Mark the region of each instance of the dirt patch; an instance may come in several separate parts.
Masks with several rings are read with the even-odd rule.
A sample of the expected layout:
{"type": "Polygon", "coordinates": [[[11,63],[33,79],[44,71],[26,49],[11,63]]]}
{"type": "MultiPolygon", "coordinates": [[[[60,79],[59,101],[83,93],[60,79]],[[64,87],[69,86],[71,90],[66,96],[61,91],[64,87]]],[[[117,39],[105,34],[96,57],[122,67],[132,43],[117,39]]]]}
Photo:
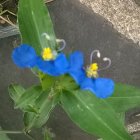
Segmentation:
{"type": "Polygon", "coordinates": [[[17,18],[16,14],[17,12],[17,7],[18,1],[16,0],[1,0],[0,3],[0,25],[3,26],[7,26],[9,24],[13,25],[16,24],[17,18]]]}

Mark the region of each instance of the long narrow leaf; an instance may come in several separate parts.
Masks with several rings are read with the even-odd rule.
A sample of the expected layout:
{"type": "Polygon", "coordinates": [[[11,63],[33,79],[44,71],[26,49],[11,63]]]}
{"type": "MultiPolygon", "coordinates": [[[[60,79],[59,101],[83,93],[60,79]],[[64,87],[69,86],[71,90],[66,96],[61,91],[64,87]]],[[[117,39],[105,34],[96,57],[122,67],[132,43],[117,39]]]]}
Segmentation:
{"type": "Polygon", "coordinates": [[[132,86],[121,84],[116,84],[115,89],[115,91],[113,95],[106,100],[115,110],[115,111],[119,113],[121,112],[125,112],[129,109],[140,106],[140,88],[137,88],[132,86]]]}
{"type": "Polygon", "coordinates": [[[22,95],[25,91],[25,89],[21,86],[17,84],[11,84],[8,88],[9,93],[10,97],[14,100],[15,104],[17,101],[22,95]]]}
{"type": "MultiPolygon", "coordinates": [[[[0,132],[0,136],[0,140],[10,140],[10,138],[4,133],[0,132]]],[[[0,131],[2,130],[0,126],[0,131]]]]}
{"type": "Polygon", "coordinates": [[[72,120],[82,129],[89,133],[94,134],[97,136],[101,137],[105,140],[132,140],[131,136],[127,133],[123,125],[119,119],[118,119],[117,115],[114,111],[108,104],[105,100],[96,98],[92,93],[88,92],[81,91],[71,92],[66,91],[62,94],[61,95],[61,105],[63,108],[67,113],[72,120]]]}
{"type": "Polygon", "coordinates": [[[28,108],[28,106],[33,104],[40,95],[42,92],[42,87],[40,86],[34,86],[26,90],[18,100],[16,103],[15,109],[16,108],[24,109],[28,108]]]}
{"type": "Polygon", "coordinates": [[[56,46],[56,41],[54,32],[53,27],[52,21],[51,21],[49,13],[43,1],[44,0],[20,0],[19,2],[18,19],[19,27],[22,38],[22,42],[32,46],[33,47],[34,47],[38,54],[41,54],[42,48],[47,47],[55,48],[56,46]],[[50,37],[50,39],[48,39],[42,34],[47,33],[50,37]]]}
{"type": "Polygon", "coordinates": [[[49,96],[49,92],[45,91],[46,92],[43,92],[37,100],[36,99],[35,105],[38,110],[38,114],[29,112],[26,112],[24,115],[24,122],[26,129],[26,131],[30,130],[33,127],[39,128],[40,127],[46,123],[49,118],[51,112],[54,108],[56,105],[58,101],[58,97],[57,95],[51,98],[49,96]]]}

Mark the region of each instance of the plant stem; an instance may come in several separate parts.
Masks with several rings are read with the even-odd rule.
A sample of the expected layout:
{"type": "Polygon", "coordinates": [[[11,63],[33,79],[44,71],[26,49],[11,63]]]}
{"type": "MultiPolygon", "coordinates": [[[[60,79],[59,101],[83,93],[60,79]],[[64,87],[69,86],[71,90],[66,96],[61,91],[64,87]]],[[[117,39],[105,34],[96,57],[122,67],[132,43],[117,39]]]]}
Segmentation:
{"type": "Polygon", "coordinates": [[[45,0],[45,3],[49,3],[55,1],[53,0],[45,0]]]}
{"type": "Polygon", "coordinates": [[[36,140],[28,133],[26,133],[22,131],[14,131],[4,130],[0,130],[0,135],[1,133],[10,134],[24,134],[31,140],[36,140]]]}
{"type": "Polygon", "coordinates": [[[31,140],[35,140],[29,133],[25,133],[26,136],[31,140]]]}
{"type": "Polygon", "coordinates": [[[4,130],[0,130],[0,133],[11,134],[21,134],[25,132],[22,131],[14,131],[4,130]]]}
{"type": "Polygon", "coordinates": [[[16,27],[16,25],[12,23],[12,22],[1,16],[0,17],[1,19],[13,26],[16,27]]]}

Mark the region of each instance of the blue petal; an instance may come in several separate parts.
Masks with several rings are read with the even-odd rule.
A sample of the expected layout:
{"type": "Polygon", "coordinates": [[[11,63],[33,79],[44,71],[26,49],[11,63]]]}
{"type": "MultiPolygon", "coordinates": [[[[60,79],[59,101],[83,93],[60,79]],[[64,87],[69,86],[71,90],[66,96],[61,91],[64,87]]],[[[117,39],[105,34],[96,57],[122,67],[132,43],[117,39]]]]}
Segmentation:
{"type": "Polygon", "coordinates": [[[114,81],[110,79],[104,78],[98,78],[94,80],[94,85],[93,90],[94,90],[97,97],[102,98],[106,98],[112,95],[114,91],[114,81]]]}
{"type": "Polygon", "coordinates": [[[95,91],[93,89],[94,86],[93,79],[89,78],[86,77],[80,84],[81,89],[85,90],[89,90],[94,93],[95,91]]]}
{"type": "Polygon", "coordinates": [[[22,45],[14,49],[12,53],[12,58],[15,64],[21,68],[29,67],[30,68],[34,67],[36,63],[36,60],[37,56],[35,51],[34,48],[31,47],[31,46],[24,44],[22,44],[22,45]]]}
{"type": "Polygon", "coordinates": [[[69,71],[69,73],[79,86],[80,84],[86,77],[85,71],[82,69],[77,69],[79,70],[75,70],[71,71],[73,70],[69,71]]]}
{"type": "Polygon", "coordinates": [[[90,78],[86,78],[82,84],[81,83],[81,88],[85,90],[89,90],[93,93],[99,98],[106,98],[112,95],[114,91],[114,83],[111,79],[103,78],[92,79],[90,78]]]}
{"type": "Polygon", "coordinates": [[[57,69],[60,74],[63,74],[67,72],[68,70],[69,64],[66,57],[63,53],[60,53],[58,57],[57,57],[55,61],[54,59],[54,63],[55,69],[57,69]]]}
{"type": "Polygon", "coordinates": [[[76,51],[72,53],[71,52],[69,59],[69,64],[70,62],[69,67],[68,73],[73,77],[73,78],[76,82],[77,84],[81,84],[80,83],[86,76],[84,69],[83,71],[84,60],[82,59],[84,59],[83,55],[80,51],[76,51]]]}
{"type": "Polygon", "coordinates": [[[48,74],[52,76],[59,76],[67,72],[68,68],[68,66],[69,66],[65,55],[61,53],[62,54],[59,54],[57,58],[55,60],[47,61],[44,60],[40,57],[38,57],[37,65],[40,70],[44,73],[48,74]]]}
{"type": "Polygon", "coordinates": [[[84,59],[83,55],[80,51],[76,51],[71,54],[70,55],[69,61],[70,65],[70,68],[73,69],[81,69],[83,67],[84,63],[84,59]]]}
{"type": "Polygon", "coordinates": [[[40,57],[38,57],[37,63],[37,67],[44,73],[48,74],[52,76],[59,76],[59,74],[57,70],[55,69],[54,65],[54,61],[45,61],[40,57]]]}

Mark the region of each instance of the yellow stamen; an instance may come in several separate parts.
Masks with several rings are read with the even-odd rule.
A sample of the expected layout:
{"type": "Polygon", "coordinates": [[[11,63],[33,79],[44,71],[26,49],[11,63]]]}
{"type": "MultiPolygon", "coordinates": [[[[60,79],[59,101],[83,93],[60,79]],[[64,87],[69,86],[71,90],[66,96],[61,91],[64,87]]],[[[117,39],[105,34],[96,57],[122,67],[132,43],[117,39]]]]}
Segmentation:
{"type": "Polygon", "coordinates": [[[46,60],[52,60],[54,58],[52,50],[49,48],[44,48],[42,55],[43,59],[46,60]]]}
{"type": "Polygon", "coordinates": [[[96,63],[94,63],[90,65],[87,69],[87,75],[90,79],[92,77],[97,78],[98,76],[98,64],[96,63]]]}
{"type": "Polygon", "coordinates": [[[93,71],[97,71],[98,69],[98,64],[96,63],[92,63],[94,64],[91,64],[89,68],[93,71]]]}

